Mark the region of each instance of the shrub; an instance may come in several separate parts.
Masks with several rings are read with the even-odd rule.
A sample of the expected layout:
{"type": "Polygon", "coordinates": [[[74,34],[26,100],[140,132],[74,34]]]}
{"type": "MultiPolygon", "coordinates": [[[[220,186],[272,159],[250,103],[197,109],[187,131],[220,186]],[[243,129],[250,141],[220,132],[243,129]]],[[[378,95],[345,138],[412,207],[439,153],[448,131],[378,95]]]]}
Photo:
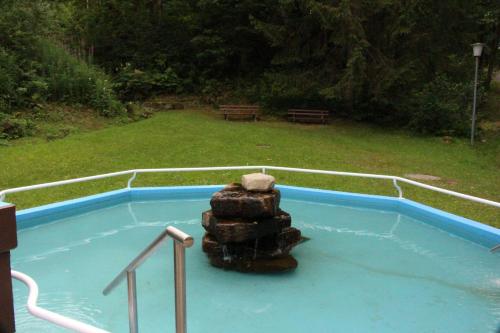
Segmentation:
{"type": "Polygon", "coordinates": [[[268,73],[263,76],[258,89],[256,91],[262,105],[272,112],[277,113],[284,112],[286,109],[296,107],[319,107],[325,104],[324,98],[319,93],[319,89],[316,83],[317,81],[302,74],[288,74],[268,73]]]}
{"type": "MultiPolygon", "coordinates": [[[[40,73],[40,77],[37,81],[33,80],[32,82],[39,82],[38,87],[45,89],[45,94],[48,100],[61,101],[71,104],[81,104],[88,105],[99,111],[101,115],[108,116],[114,116],[124,112],[123,107],[115,95],[112,85],[108,76],[96,68],[81,61],[72,56],[62,49],[49,42],[41,40],[39,44],[40,50],[39,59],[41,66],[40,73]]],[[[41,88],[36,91],[41,93],[41,88]]]]}
{"type": "Polygon", "coordinates": [[[34,123],[29,119],[17,119],[11,116],[4,114],[0,114],[0,139],[15,139],[31,135],[35,127],[34,123]]]}
{"type": "Polygon", "coordinates": [[[421,90],[414,93],[414,95],[410,98],[410,102],[406,111],[409,117],[409,127],[418,132],[424,134],[432,134],[439,135],[443,134],[452,135],[463,135],[468,132],[470,124],[471,97],[472,87],[470,83],[455,82],[445,75],[438,75],[435,79],[424,86],[421,90]]]}
{"type": "Polygon", "coordinates": [[[182,85],[181,81],[175,72],[171,68],[167,68],[164,72],[154,71],[143,71],[135,68],[130,64],[126,64],[114,78],[114,88],[122,99],[127,100],[143,100],[156,94],[167,93],[174,93],[182,91],[182,85]]]}
{"type": "Polygon", "coordinates": [[[47,5],[36,1],[0,1],[0,38],[2,42],[0,49],[0,112],[9,113],[18,108],[31,108],[46,101],[60,101],[70,104],[83,104],[95,107],[102,115],[113,115],[119,113],[121,108],[120,104],[115,96],[108,78],[102,71],[79,60],[70,54],[66,50],[47,38],[50,24],[49,16],[54,14],[47,5]]]}
{"type": "Polygon", "coordinates": [[[11,106],[11,104],[16,102],[18,93],[16,90],[17,86],[16,82],[20,79],[18,74],[19,70],[18,66],[16,63],[14,55],[10,53],[6,50],[0,47],[0,112],[6,112],[11,106]]]}

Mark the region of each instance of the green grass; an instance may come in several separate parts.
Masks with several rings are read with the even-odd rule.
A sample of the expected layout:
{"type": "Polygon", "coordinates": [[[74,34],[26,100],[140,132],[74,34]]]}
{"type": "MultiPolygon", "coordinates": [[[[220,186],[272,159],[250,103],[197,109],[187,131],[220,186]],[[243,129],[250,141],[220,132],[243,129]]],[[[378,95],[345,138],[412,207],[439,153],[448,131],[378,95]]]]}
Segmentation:
{"type": "MultiPolygon", "coordinates": [[[[71,135],[63,139],[49,142],[39,139],[20,140],[9,147],[0,147],[0,188],[8,188],[136,168],[248,165],[271,165],[386,174],[403,176],[408,173],[419,173],[439,176],[443,180],[427,182],[434,185],[498,201],[500,155],[498,142],[482,143],[472,150],[465,139],[446,144],[441,138],[412,136],[406,133],[390,131],[364,125],[334,121],[330,126],[312,125],[301,125],[275,121],[247,122],[226,122],[206,111],[186,111],[158,113],[151,119],[122,126],[114,126],[90,132],[71,135]]],[[[319,175],[273,172],[279,183],[375,194],[396,195],[390,181],[319,175]]],[[[109,179],[9,195],[6,199],[22,208],[124,187],[127,177],[109,179]]],[[[500,209],[405,185],[403,189],[406,197],[495,226],[500,227],[500,209]]],[[[220,184],[239,180],[242,172],[151,174],[139,176],[134,185],[220,184]]]]}

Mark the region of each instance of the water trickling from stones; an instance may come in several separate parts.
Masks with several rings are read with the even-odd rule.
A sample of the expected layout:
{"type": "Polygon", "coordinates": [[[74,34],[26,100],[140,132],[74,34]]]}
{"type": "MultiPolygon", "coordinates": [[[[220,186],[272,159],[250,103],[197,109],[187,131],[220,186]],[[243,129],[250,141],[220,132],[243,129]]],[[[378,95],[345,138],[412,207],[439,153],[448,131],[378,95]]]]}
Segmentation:
{"type": "Polygon", "coordinates": [[[227,245],[223,245],[222,247],[223,255],[223,260],[225,261],[229,261],[229,262],[231,261],[231,257],[228,250],[227,245]]]}
{"type": "Polygon", "coordinates": [[[253,259],[255,260],[257,259],[257,255],[258,241],[260,239],[256,238],[255,240],[254,249],[254,254],[253,259]]]}
{"type": "Polygon", "coordinates": [[[202,244],[203,250],[207,255],[212,265],[221,268],[246,272],[272,272],[292,270],[298,266],[297,261],[289,254],[293,247],[301,242],[301,231],[291,226],[291,216],[279,208],[280,194],[279,190],[274,189],[274,179],[265,186],[267,175],[253,174],[254,178],[249,180],[243,177],[243,184],[246,180],[247,189],[242,184],[231,184],[213,195],[210,204],[212,209],[202,214],[202,225],[206,231],[202,244]],[[256,178],[257,182],[252,183],[256,178]],[[251,192],[247,188],[252,188],[251,192]]]}

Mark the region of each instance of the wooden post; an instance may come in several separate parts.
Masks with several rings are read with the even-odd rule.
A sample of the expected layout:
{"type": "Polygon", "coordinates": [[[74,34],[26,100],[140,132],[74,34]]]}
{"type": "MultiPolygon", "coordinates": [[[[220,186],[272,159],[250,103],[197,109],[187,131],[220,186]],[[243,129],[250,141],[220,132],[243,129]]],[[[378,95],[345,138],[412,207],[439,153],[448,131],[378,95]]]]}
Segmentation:
{"type": "Polygon", "coordinates": [[[10,250],[11,250],[17,247],[17,234],[15,208],[14,204],[0,207],[0,333],[11,333],[15,332],[15,324],[12,285],[10,258],[10,250]]]}

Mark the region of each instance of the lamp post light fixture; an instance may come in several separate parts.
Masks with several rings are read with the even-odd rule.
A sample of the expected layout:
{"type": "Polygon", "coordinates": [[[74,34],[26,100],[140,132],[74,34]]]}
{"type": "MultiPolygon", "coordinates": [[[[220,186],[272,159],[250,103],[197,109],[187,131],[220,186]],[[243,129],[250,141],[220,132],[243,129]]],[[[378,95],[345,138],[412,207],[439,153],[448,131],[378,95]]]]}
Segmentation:
{"type": "Polygon", "coordinates": [[[474,145],[475,126],[476,116],[476,112],[477,90],[478,73],[479,65],[479,59],[481,56],[484,47],[484,43],[474,43],[473,45],[472,43],[473,51],[473,55],[475,58],[475,75],[474,82],[473,105],[472,119],[471,132],[471,145],[474,145]]]}

